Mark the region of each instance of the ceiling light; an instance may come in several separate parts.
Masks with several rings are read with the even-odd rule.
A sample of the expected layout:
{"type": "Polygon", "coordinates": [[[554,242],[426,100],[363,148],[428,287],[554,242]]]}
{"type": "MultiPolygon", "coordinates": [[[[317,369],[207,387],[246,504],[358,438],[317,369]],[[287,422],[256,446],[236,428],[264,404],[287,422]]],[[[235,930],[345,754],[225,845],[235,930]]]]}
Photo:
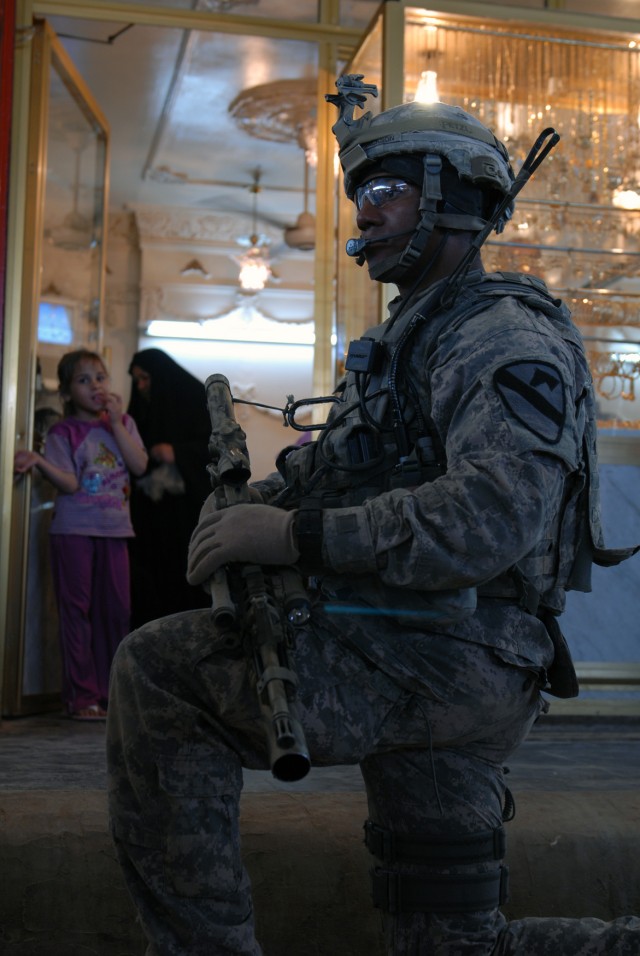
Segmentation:
{"type": "Polygon", "coordinates": [[[246,254],[237,260],[240,266],[239,280],[242,291],[250,293],[260,291],[265,287],[266,283],[272,274],[271,269],[263,254],[263,250],[259,247],[255,246],[248,250],[246,254]]]}
{"type": "Polygon", "coordinates": [[[614,190],[612,197],[612,202],[615,207],[628,210],[640,210],[640,187],[636,186],[635,188],[623,187],[614,190]]]}
{"type": "Polygon", "coordinates": [[[437,72],[432,70],[422,71],[415,95],[415,101],[424,104],[432,104],[440,101],[437,86],[437,72]]]}
{"type": "Polygon", "coordinates": [[[273,277],[273,272],[268,261],[265,251],[265,244],[257,233],[257,198],[260,188],[261,169],[257,166],[253,176],[253,183],[250,189],[252,196],[252,233],[249,238],[250,246],[245,254],[239,258],[233,257],[240,267],[239,280],[241,292],[251,294],[262,290],[269,278],[273,277]]]}

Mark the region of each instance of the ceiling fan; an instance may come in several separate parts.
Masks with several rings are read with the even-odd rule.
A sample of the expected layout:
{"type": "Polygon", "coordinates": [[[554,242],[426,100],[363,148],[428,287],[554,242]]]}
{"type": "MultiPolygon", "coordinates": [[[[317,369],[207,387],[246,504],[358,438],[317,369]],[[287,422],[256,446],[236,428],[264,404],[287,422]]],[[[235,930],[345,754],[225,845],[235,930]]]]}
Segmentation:
{"type": "Polygon", "coordinates": [[[44,238],[53,245],[63,249],[75,251],[92,247],[95,242],[93,222],[79,210],[80,179],[82,154],[87,146],[86,140],[79,136],[72,146],[75,155],[74,172],[71,190],[72,194],[72,205],[71,210],[67,212],[60,224],[45,227],[44,238]]]}
{"type": "MultiPolygon", "coordinates": [[[[305,156],[304,177],[304,208],[293,224],[288,225],[282,220],[262,212],[258,213],[258,196],[262,190],[262,168],[258,167],[252,171],[252,183],[247,187],[252,197],[251,216],[251,232],[247,235],[236,236],[235,240],[239,245],[247,247],[255,257],[259,253],[266,256],[266,251],[273,241],[269,235],[259,231],[258,224],[262,222],[283,232],[283,243],[278,244],[277,250],[282,251],[283,245],[294,250],[311,251],[315,246],[315,217],[308,209],[309,187],[309,170],[305,156]]],[[[215,206],[219,212],[227,208],[238,214],[237,200],[225,201],[225,197],[210,197],[197,201],[200,206],[215,206]]],[[[272,248],[271,254],[272,258],[277,254],[272,248]]]]}
{"type": "Polygon", "coordinates": [[[291,248],[309,252],[315,248],[316,228],[315,216],[308,211],[309,179],[309,165],[305,154],[304,157],[304,207],[295,224],[284,229],[284,243],[291,248]]]}

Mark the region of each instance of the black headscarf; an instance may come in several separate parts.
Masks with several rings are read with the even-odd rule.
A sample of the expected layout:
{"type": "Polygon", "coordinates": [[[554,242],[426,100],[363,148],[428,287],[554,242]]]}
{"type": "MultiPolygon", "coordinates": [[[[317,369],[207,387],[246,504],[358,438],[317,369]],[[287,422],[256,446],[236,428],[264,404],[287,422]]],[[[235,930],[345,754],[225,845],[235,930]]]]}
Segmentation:
{"type": "MultiPolygon", "coordinates": [[[[201,505],[212,489],[206,467],[209,461],[208,443],[211,431],[204,385],[162,350],[153,348],[139,351],[132,357],[129,374],[135,365],[150,375],[150,390],[144,397],[133,384],[128,410],[138,426],[143,441],[148,450],[162,443],[173,445],[176,465],[185,484],[185,494],[166,494],[154,501],[133,481],[131,512],[136,537],[130,540],[132,584],[132,626],[137,627],[146,621],[191,608],[205,606],[211,601],[203,589],[189,586],[185,580],[189,538],[197,522],[201,505]]],[[[157,468],[157,462],[150,461],[149,469],[157,468]]]]}
{"type": "Polygon", "coordinates": [[[134,366],[138,366],[150,375],[150,390],[147,396],[143,396],[134,383],[127,411],[135,420],[147,450],[160,443],[167,443],[173,445],[177,465],[187,486],[187,491],[195,494],[200,503],[211,488],[205,466],[208,461],[208,445],[211,429],[203,383],[176,362],[171,356],[159,349],[152,348],[138,351],[133,357],[129,367],[130,374],[134,366]]]}
{"type": "Polygon", "coordinates": [[[151,348],[140,351],[133,356],[129,368],[130,375],[134,366],[138,366],[150,375],[151,383],[149,395],[144,397],[133,383],[128,412],[136,421],[147,446],[163,442],[173,443],[184,437],[185,427],[195,420],[201,422],[206,411],[206,400],[203,384],[161,349],[151,348]]]}

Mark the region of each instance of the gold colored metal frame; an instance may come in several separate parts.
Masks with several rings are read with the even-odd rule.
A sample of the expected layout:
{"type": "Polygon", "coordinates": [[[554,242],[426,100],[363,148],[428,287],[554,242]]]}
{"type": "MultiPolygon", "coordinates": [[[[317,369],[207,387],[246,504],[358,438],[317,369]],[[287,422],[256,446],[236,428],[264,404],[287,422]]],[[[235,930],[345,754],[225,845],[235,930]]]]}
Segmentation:
{"type": "Polygon", "coordinates": [[[27,590],[32,479],[29,475],[14,481],[12,471],[14,447],[30,447],[34,416],[38,312],[41,295],[51,78],[55,74],[101,144],[102,169],[99,249],[95,258],[93,294],[100,304],[95,317],[97,333],[93,347],[100,350],[105,273],[104,240],[106,234],[108,181],[108,123],[47,23],[40,22],[20,30],[20,44],[16,67],[16,117],[27,136],[16,134],[12,165],[12,193],[10,201],[9,250],[3,379],[2,467],[3,473],[2,544],[0,555],[1,612],[4,625],[3,714],[17,715],[43,709],[48,694],[24,693],[25,634],[27,617],[31,610],[26,600],[27,590]]]}

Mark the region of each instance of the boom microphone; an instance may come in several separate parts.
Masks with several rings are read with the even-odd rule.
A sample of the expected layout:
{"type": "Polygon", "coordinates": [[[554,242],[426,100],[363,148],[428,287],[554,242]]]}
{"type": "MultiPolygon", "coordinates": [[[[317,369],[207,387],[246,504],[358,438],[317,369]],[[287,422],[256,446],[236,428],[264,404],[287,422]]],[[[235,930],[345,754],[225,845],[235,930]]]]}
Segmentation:
{"type": "Polygon", "coordinates": [[[346,243],[345,250],[347,255],[357,259],[360,266],[364,263],[364,250],[369,246],[373,244],[384,242],[406,235],[412,234],[415,230],[414,228],[394,234],[386,235],[374,238],[350,238],[346,243]]]}

